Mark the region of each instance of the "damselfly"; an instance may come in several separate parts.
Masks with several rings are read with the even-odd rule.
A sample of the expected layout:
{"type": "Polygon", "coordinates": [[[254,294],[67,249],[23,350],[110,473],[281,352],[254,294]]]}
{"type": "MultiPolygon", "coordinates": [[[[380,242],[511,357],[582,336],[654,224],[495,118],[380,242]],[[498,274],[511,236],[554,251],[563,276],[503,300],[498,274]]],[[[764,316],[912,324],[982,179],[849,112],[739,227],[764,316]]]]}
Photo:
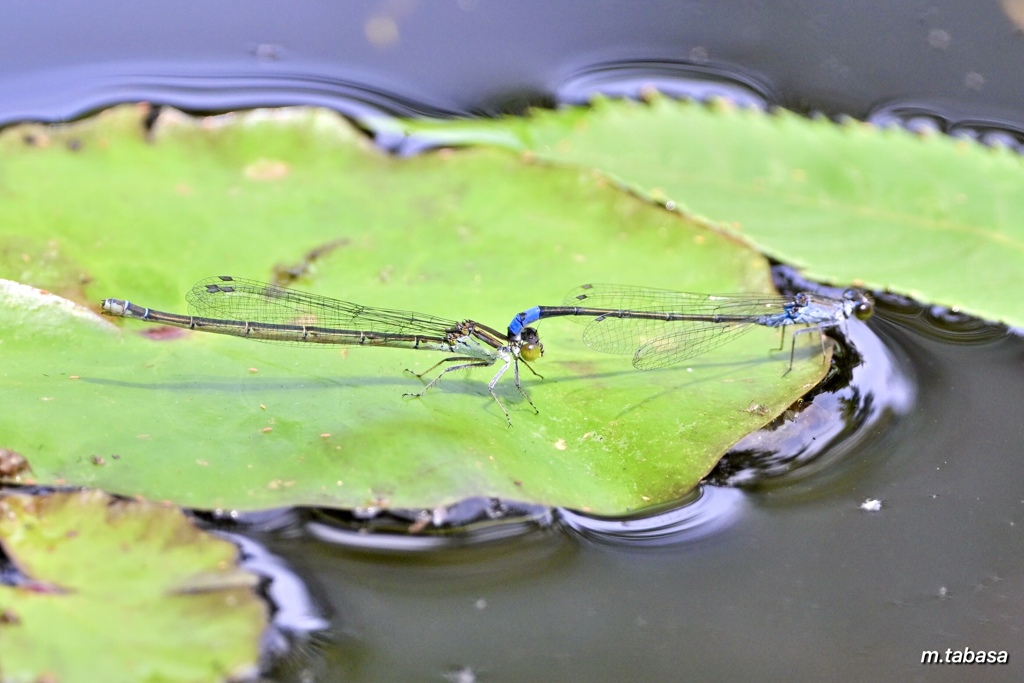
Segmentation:
{"type": "Polygon", "coordinates": [[[488,390],[512,426],[509,414],[495,392],[495,386],[509,367],[513,366],[515,386],[536,411],[535,406],[520,384],[519,361],[532,371],[529,363],[543,355],[543,347],[535,330],[528,327],[520,328],[514,341],[488,326],[470,320],[456,321],[413,312],[370,307],[251,280],[218,275],[201,281],[186,295],[190,315],[161,312],[118,299],[104,299],[100,306],[105,314],[189,329],[271,342],[309,346],[345,345],[360,346],[378,346],[437,351],[453,354],[416,376],[422,377],[443,365],[448,365],[420,391],[405,396],[420,397],[447,373],[468,368],[490,366],[499,361],[503,364],[488,383],[488,390]]]}
{"type": "Polygon", "coordinates": [[[537,331],[527,326],[544,318],[570,316],[587,323],[582,339],[593,349],[611,353],[633,353],[633,365],[640,369],[653,369],[675,364],[703,354],[728,342],[756,326],[784,329],[788,325],[804,325],[808,327],[794,332],[788,372],[793,368],[796,335],[813,331],[820,333],[823,355],[825,351],[824,330],[840,325],[851,317],[863,320],[871,316],[874,304],[863,291],[847,289],[840,299],[802,291],[792,297],[753,295],[706,295],[624,285],[588,284],[571,291],[560,306],[538,306],[517,314],[509,325],[507,338],[513,343],[528,331],[535,336],[537,331]]]}

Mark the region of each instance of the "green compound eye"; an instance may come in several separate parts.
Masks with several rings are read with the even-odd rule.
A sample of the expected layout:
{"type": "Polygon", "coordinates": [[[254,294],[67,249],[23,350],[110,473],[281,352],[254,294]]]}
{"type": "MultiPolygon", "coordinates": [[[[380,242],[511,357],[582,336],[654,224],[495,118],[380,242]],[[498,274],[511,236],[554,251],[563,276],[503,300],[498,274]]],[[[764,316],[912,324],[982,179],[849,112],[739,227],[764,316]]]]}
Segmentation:
{"type": "Polygon", "coordinates": [[[531,327],[524,327],[521,332],[521,337],[519,341],[518,355],[523,361],[531,362],[544,355],[543,344],[539,341],[539,336],[535,328],[531,327]]]}
{"type": "Polygon", "coordinates": [[[539,341],[535,343],[528,343],[521,346],[519,350],[519,357],[528,362],[531,362],[543,355],[543,346],[539,341]]]}

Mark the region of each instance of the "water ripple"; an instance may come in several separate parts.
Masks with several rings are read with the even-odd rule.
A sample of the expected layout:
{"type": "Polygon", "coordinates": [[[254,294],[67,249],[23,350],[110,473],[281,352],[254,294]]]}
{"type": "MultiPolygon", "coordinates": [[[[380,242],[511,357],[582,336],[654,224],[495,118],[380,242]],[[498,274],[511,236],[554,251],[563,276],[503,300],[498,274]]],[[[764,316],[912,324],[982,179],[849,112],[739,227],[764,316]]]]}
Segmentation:
{"type": "Polygon", "coordinates": [[[558,510],[557,519],[564,528],[588,540],[609,545],[635,547],[654,547],[674,545],[690,542],[716,534],[733,524],[742,514],[745,508],[745,494],[738,489],[713,486],[701,486],[693,492],[683,504],[658,513],[626,518],[607,518],[591,516],[564,509],[558,510]]]}

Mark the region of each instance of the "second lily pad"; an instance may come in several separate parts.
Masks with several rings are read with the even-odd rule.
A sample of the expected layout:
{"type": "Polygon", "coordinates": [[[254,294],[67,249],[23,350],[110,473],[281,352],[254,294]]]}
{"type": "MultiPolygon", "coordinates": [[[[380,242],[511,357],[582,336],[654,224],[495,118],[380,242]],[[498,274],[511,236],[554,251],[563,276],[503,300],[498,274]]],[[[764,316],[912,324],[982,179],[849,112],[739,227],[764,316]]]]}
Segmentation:
{"type": "Polygon", "coordinates": [[[4,681],[62,680],[67,682],[164,680],[185,681],[242,679],[256,672],[260,638],[267,621],[267,609],[255,591],[260,578],[236,567],[237,550],[232,544],[199,531],[178,510],[145,502],[114,500],[98,490],[34,496],[11,494],[0,497],[0,548],[19,574],[15,585],[0,585],[0,664],[4,681]]]}

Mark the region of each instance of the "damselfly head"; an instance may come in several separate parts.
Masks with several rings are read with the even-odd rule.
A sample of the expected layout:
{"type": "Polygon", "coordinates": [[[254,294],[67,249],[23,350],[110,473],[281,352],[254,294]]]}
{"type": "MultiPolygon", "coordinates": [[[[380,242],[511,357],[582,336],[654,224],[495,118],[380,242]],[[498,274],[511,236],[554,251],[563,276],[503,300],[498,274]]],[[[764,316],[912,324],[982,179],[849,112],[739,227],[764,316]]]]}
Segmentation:
{"type": "Polygon", "coordinates": [[[843,294],[844,299],[850,302],[850,309],[853,316],[860,320],[866,320],[872,316],[874,311],[874,304],[871,298],[865,292],[855,289],[846,289],[843,294]]]}
{"type": "Polygon", "coordinates": [[[539,339],[539,335],[536,329],[532,327],[525,327],[520,333],[518,354],[520,358],[528,362],[532,362],[542,356],[544,352],[543,345],[539,339]]]}

